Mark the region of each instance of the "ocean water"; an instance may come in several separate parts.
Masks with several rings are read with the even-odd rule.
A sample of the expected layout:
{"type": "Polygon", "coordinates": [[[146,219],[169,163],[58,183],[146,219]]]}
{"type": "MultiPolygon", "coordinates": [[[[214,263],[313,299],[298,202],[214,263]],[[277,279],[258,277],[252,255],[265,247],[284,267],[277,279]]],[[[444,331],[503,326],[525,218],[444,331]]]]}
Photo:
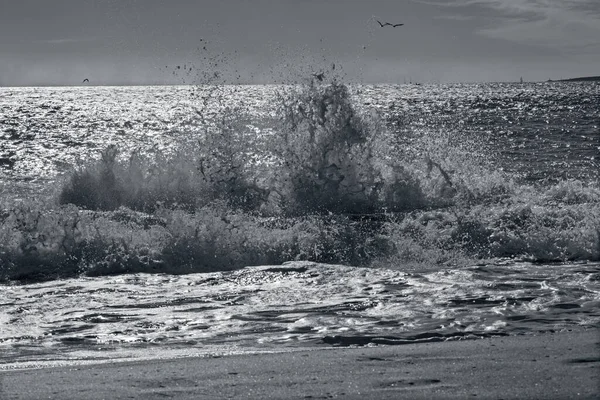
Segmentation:
{"type": "MultiPolygon", "coordinates": [[[[398,207],[362,213],[334,210],[283,217],[265,207],[255,211],[173,205],[132,210],[129,202],[104,210],[58,200],[74,168],[101,162],[101,151],[113,144],[121,165],[133,165],[132,151],[150,159],[180,158],[177,171],[192,168],[181,152],[214,132],[210,142],[200,142],[200,149],[244,149],[244,168],[260,171],[254,178],[260,190],[267,187],[268,170],[278,170],[272,154],[265,156],[289,115],[282,111],[282,93],[304,90],[301,86],[233,86],[0,88],[0,273],[0,368],[8,368],[250,351],[285,351],[293,348],[406,343],[532,333],[581,327],[600,329],[600,86],[596,83],[558,83],[350,86],[323,93],[313,87],[286,104],[301,110],[321,110],[321,127],[346,133],[355,131],[337,123],[346,101],[362,119],[362,130],[386,140],[374,143],[368,159],[378,177],[357,174],[360,187],[387,185],[376,180],[399,175],[405,180],[392,194],[398,207]],[[349,239],[338,232],[350,229],[349,239]],[[224,135],[234,131],[236,140],[224,135]]],[[[315,174],[324,183],[351,188],[349,173],[359,167],[342,167],[340,155],[333,173],[329,164],[315,174]]],[[[170,186],[163,182],[152,189],[168,191],[170,186]]],[[[194,164],[204,177],[204,164],[194,164]]],[[[168,161],[154,165],[172,168],[168,161]]]]}

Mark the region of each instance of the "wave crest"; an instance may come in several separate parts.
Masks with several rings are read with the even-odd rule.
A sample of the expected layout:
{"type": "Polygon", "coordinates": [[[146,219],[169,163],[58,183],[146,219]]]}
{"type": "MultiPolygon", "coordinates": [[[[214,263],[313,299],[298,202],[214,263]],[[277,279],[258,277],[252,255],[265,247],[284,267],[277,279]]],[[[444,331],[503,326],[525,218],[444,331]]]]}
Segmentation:
{"type": "Polygon", "coordinates": [[[290,260],[298,260],[407,268],[437,268],[441,265],[464,265],[491,258],[508,258],[538,261],[600,260],[600,189],[577,181],[563,181],[547,187],[526,186],[481,156],[474,156],[478,143],[459,140],[445,132],[424,132],[418,129],[406,134],[390,129],[378,113],[357,108],[348,87],[334,80],[323,86],[312,81],[309,85],[291,88],[279,94],[278,114],[254,120],[240,108],[225,107],[219,115],[199,121],[205,129],[200,136],[186,137],[177,152],[121,155],[113,145],[103,150],[101,160],[78,168],[62,180],[56,204],[33,201],[2,205],[0,236],[0,280],[36,280],[84,274],[94,275],[144,271],[178,273],[234,269],[250,265],[281,263],[290,260]]]}

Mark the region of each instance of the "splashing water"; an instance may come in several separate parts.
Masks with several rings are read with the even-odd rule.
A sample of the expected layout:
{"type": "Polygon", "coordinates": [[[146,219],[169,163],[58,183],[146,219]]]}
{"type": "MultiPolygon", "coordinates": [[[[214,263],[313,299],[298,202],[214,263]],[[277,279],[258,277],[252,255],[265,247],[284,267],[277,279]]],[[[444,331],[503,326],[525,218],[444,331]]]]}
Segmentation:
{"type": "Polygon", "coordinates": [[[199,103],[182,87],[4,89],[0,107],[7,117],[2,123],[0,170],[4,197],[0,206],[0,280],[52,282],[3,286],[0,339],[8,360],[55,359],[57,349],[72,357],[99,357],[91,348],[97,345],[124,354],[124,344],[139,358],[150,342],[173,348],[198,344],[249,346],[388,343],[518,333],[580,325],[598,326],[600,235],[600,192],[597,171],[597,87],[590,84],[409,86],[346,86],[332,79],[323,85],[314,80],[303,86],[200,87],[206,94],[199,103]],[[292,264],[286,267],[241,267],[284,263],[293,259],[346,265],[292,264]],[[89,160],[72,170],[76,157],[89,160]],[[122,108],[125,100],[134,105],[131,113],[122,108]]]}
{"type": "MultiPolygon", "coordinates": [[[[113,145],[103,150],[99,162],[84,165],[63,180],[57,202],[76,205],[43,205],[31,202],[7,203],[3,217],[2,275],[4,279],[43,279],[87,273],[96,274],[141,271],[186,272],[233,268],[295,259],[339,263],[435,267],[446,265],[467,265],[474,260],[508,258],[536,261],[598,260],[600,251],[599,191],[591,175],[581,172],[577,178],[555,182],[552,176],[531,185],[531,177],[506,172],[500,151],[488,158],[494,143],[486,142],[486,136],[473,137],[471,126],[457,132],[446,120],[443,133],[429,110],[422,114],[427,125],[398,117],[356,106],[366,97],[389,103],[388,112],[397,101],[388,97],[401,94],[398,88],[365,87],[354,91],[333,79],[329,83],[259,89],[226,87],[217,96],[212,88],[207,98],[216,97],[216,105],[203,100],[202,118],[193,125],[188,120],[179,125],[179,132],[161,142],[164,148],[141,146],[130,154],[116,151],[135,144],[135,131],[129,136],[114,135],[128,145],[113,145]],[[257,93],[277,99],[278,107],[240,105],[243,91],[251,98],[257,93]]],[[[468,93],[467,97],[435,103],[443,117],[448,102],[459,105],[471,119],[474,110],[463,105],[484,101],[468,93]]],[[[510,102],[500,103],[513,89],[491,87],[491,99],[509,108],[510,102]]],[[[9,188],[18,188],[21,181],[11,168],[5,181],[9,188]]],[[[588,151],[572,152],[577,169],[588,151]]],[[[549,100],[530,95],[530,100],[544,104],[549,100]]],[[[38,140],[52,150],[52,138],[38,140]]],[[[588,95],[574,91],[573,97],[588,95]]],[[[147,91],[157,96],[155,87],[147,91]]]]}

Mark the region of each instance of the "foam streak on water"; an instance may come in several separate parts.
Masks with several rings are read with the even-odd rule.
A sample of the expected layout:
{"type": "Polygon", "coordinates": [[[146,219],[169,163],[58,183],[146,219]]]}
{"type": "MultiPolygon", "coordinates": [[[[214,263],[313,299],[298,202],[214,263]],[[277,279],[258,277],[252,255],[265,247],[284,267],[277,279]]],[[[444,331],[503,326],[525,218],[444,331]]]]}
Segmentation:
{"type": "Polygon", "coordinates": [[[185,348],[188,355],[205,348],[254,349],[266,350],[294,346],[311,346],[327,343],[339,344],[396,343],[511,334],[562,329],[577,326],[598,327],[600,323],[600,264],[589,263],[573,265],[498,264],[419,274],[411,274],[395,271],[296,262],[280,266],[253,267],[237,271],[179,276],[141,274],[112,277],[72,279],[38,284],[4,287],[1,296],[0,331],[1,362],[5,368],[32,359],[42,361],[101,359],[117,355],[129,358],[147,357],[156,344],[161,344],[162,351],[185,348]]]}

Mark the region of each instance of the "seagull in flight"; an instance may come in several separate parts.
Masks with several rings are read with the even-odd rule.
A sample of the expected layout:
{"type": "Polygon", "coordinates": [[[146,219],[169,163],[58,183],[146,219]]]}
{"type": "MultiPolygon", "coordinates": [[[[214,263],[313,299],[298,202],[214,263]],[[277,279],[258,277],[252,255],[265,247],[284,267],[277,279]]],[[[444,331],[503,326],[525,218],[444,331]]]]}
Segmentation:
{"type": "Polygon", "coordinates": [[[381,27],[390,26],[394,28],[397,27],[405,25],[402,23],[394,24],[387,22],[383,23],[378,20],[376,20],[380,26],[381,27]]]}
{"type": "Polygon", "coordinates": [[[325,75],[324,72],[321,72],[317,74],[315,73],[311,74],[321,82],[323,81],[325,75]]]}
{"type": "Polygon", "coordinates": [[[90,79],[86,78],[81,82],[84,83],[88,82],[89,84],[89,80],[90,79]]]}

